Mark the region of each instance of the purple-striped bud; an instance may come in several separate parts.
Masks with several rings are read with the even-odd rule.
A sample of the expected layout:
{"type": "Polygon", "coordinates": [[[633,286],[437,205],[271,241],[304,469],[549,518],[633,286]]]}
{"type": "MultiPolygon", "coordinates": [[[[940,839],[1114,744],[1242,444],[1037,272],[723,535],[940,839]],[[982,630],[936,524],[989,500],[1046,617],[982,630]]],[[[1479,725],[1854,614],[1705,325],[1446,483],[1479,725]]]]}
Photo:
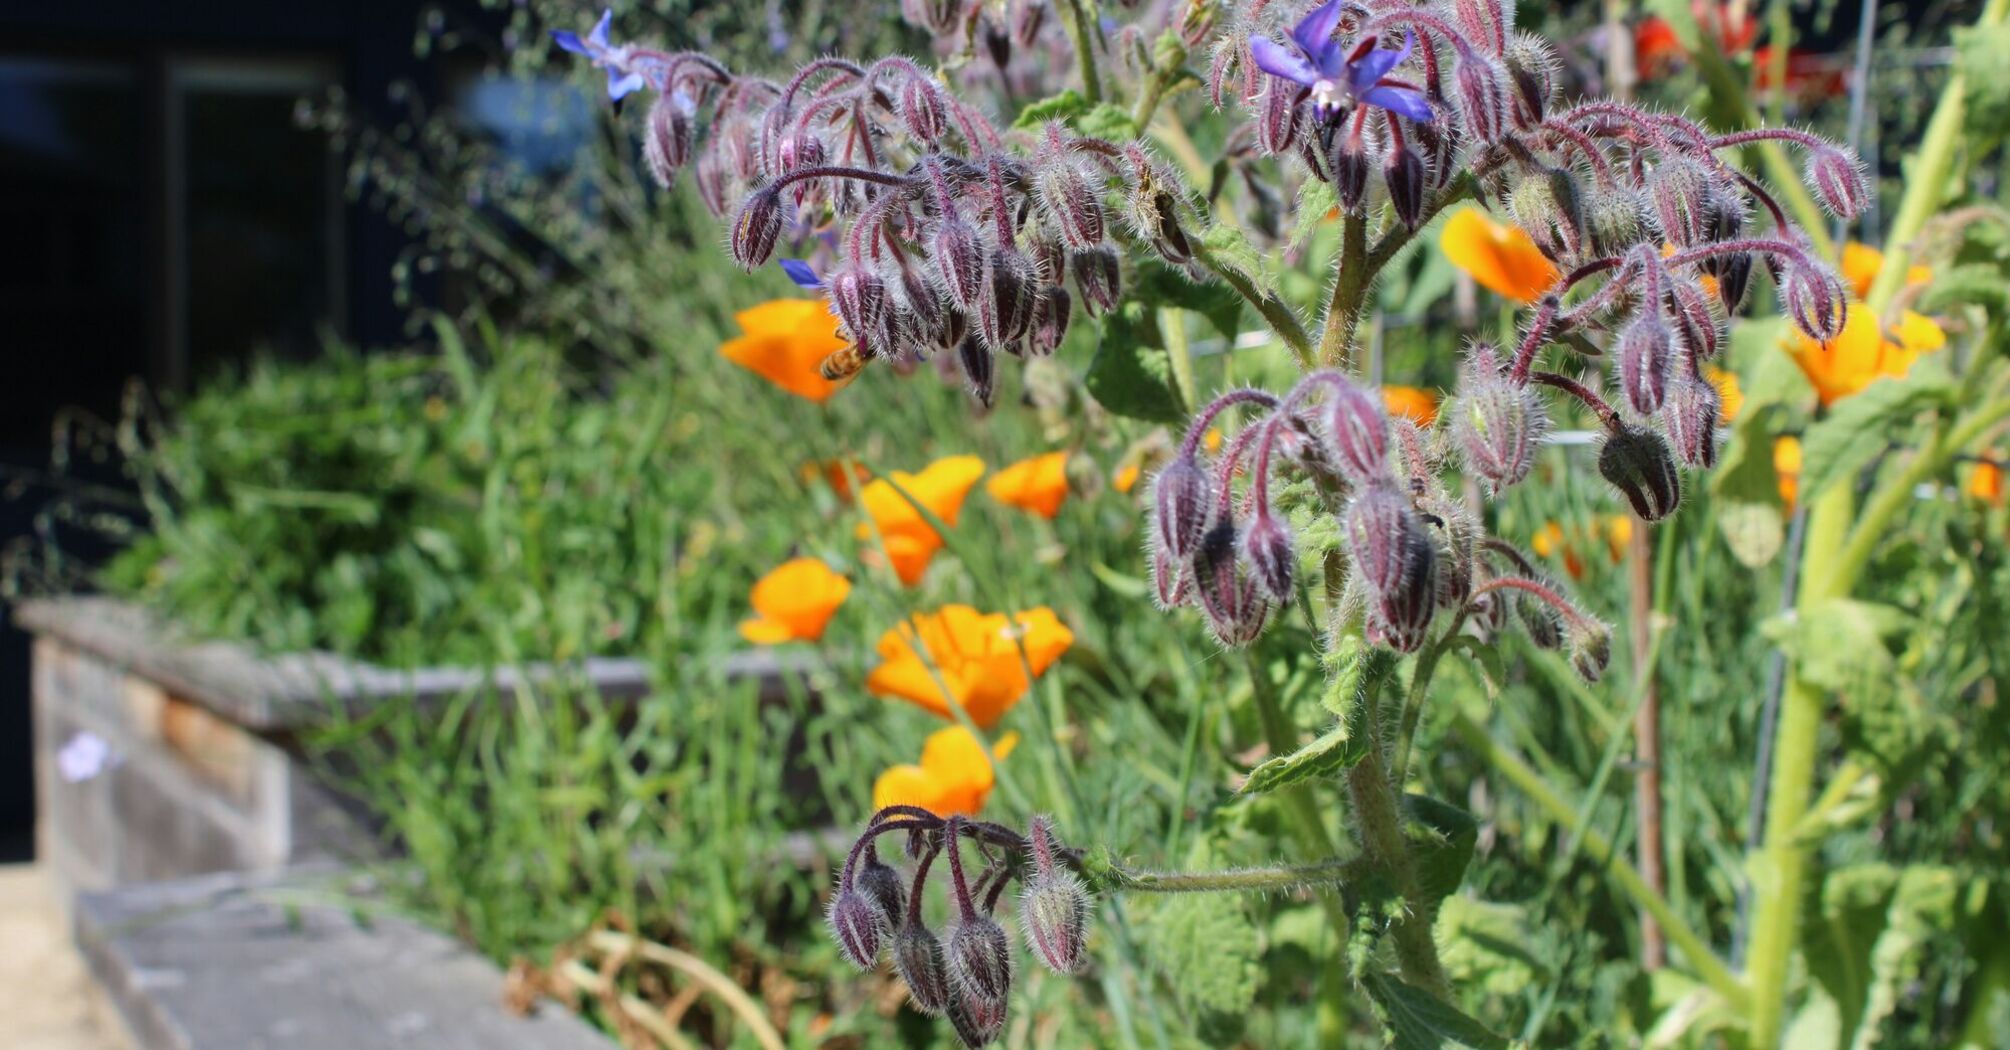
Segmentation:
{"type": "Polygon", "coordinates": [[[1462,501],[1441,497],[1431,497],[1420,502],[1421,509],[1426,518],[1435,547],[1436,586],[1435,601],[1440,608],[1455,610],[1465,605],[1473,588],[1476,570],[1479,526],[1462,501]]]}
{"type": "Polygon", "coordinates": [[[1012,247],[1005,247],[986,256],[982,285],[976,305],[979,327],[988,345],[995,350],[1005,350],[1026,334],[1033,318],[1038,279],[1034,266],[1023,253],[1012,247]]]}
{"type": "Polygon", "coordinates": [[[1178,564],[1193,558],[1212,522],[1212,506],[1208,490],[1208,475],[1193,457],[1179,454],[1158,471],[1153,480],[1153,534],[1156,550],[1164,553],[1178,564]]]}
{"type": "Polygon", "coordinates": [[[1548,258],[1568,264],[1579,259],[1585,243],[1584,216],[1577,181],[1572,173],[1563,169],[1542,169],[1528,173],[1516,182],[1509,198],[1509,210],[1516,223],[1548,258]]]}
{"type": "Polygon", "coordinates": [[[1735,313],[1744,301],[1753,267],[1753,257],[1751,253],[1736,253],[1724,258],[1719,262],[1716,274],[1719,300],[1727,314],[1735,313]]]}
{"type": "Polygon", "coordinates": [[[1294,595],[1293,585],[1297,564],[1297,555],[1289,526],[1271,508],[1259,506],[1241,536],[1243,555],[1250,576],[1276,603],[1288,605],[1294,595]]]}
{"type": "Polygon", "coordinates": [[[1390,202],[1398,219],[1409,229],[1415,230],[1423,218],[1426,190],[1426,173],[1423,161],[1416,151],[1406,147],[1390,150],[1384,161],[1382,175],[1388,191],[1390,202]]]}
{"type": "Polygon", "coordinates": [[[1029,349],[1037,356],[1049,356],[1060,346],[1066,335],[1071,319],[1072,299],[1066,289],[1058,285],[1047,285],[1039,290],[1035,298],[1032,322],[1028,337],[1029,349]]]}
{"type": "Polygon", "coordinates": [[[903,20],[914,26],[925,29],[936,36],[945,36],[959,27],[965,7],[965,0],[901,0],[900,5],[903,20]]]}
{"type": "Polygon", "coordinates": [[[1710,174],[1696,161],[1679,155],[1667,157],[1654,166],[1647,179],[1647,188],[1661,231],[1666,239],[1681,247],[1694,246],[1707,240],[1712,217],[1710,174]]]}
{"type": "Polygon", "coordinates": [[[1090,180],[1081,165],[1066,160],[1054,160],[1041,167],[1037,185],[1042,206],[1053,217],[1067,247],[1077,250],[1093,249],[1103,244],[1108,233],[1101,191],[1090,180]]]}
{"type": "MultiPolygon", "coordinates": [[[[1508,623],[1509,600],[1501,592],[1489,592],[1472,599],[1470,605],[1470,620],[1482,633],[1483,639],[1490,640],[1499,636],[1508,623]]],[[[1486,582],[1481,578],[1480,583],[1486,582]]]]}
{"type": "Polygon", "coordinates": [[[1059,240],[1042,232],[1028,237],[1026,243],[1026,254],[1033,263],[1038,282],[1042,284],[1059,284],[1066,280],[1066,269],[1067,251],[1059,240]]]}
{"type": "Polygon", "coordinates": [[[942,345],[943,328],[949,324],[949,310],[939,290],[929,284],[921,274],[903,263],[900,269],[899,295],[892,305],[892,327],[895,332],[895,350],[923,356],[942,345]]]}
{"type": "Polygon", "coordinates": [[[931,80],[923,76],[910,76],[904,81],[899,98],[899,113],[910,135],[923,144],[933,146],[938,143],[945,129],[945,115],[939,87],[931,80]]]}
{"type": "Polygon", "coordinates": [[[1037,42],[1048,12],[1048,7],[1044,0],[1021,0],[1015,7],[1012,29],[1014,42],[1020,49],[1031,49],[1037,42]]]}
{"type": "Polygon", "coordinates": [[[1092,316],[1113,308],[1119,299],[1121,288],[1121,269],[1119,256],[1113,248],[1106,244],[1096,248],[1072,253],[1072,267],[1077,286],[1082,293],[1084,309],[1092,316]]]}
{"type": "Polygon", "coordinates": [[[1476,343],[1461,374],[1459,394],[1450,409],[1451,431],[1460,448],[1468,471],[1486,483],[1491,492],[1497,493],[1523,480],[1529,473],[1549,422],[1540,400],[1532,389],[1501,374],[1492,347],[1476,343]]]}
{"type": "Polygon", "coordinates": [[[1573,669],[1586,683],[1597,683],[1610,663],[1611,653],[1610,630],[1603,625],[1582,616],[1571,624],[1568,633],[1568,658],[1573,669]]]}
{"type": "Polygon", "coordinates": [[[843,887],[832,900],[827,918],[834,939],[845,958],[860,970],[871,970],[875,965],[879,954],[882,917],[880,910],[865,894],[852,887],[843,887]]]}
{"type": "MultiPolygon", "coordinates": [[[[820,138],[806,131],[782,137],[777,152],[780,171],[776,174],[783,174],[804,168],[822,165],[827,160],[827,149],[820,138]]],[[[799,194],[803,184],[798,184],[799,194]]]]}
{"type": "Polygon", "coordinates": [[[1088,896],[1076,876],[1056,864],[1054,843],[1046,819],[1035,816],[1029,827],[1029,843],[1033,870],[1020,899],[1019,915],[1027,943],[1035,956],[1053,972],[1069,976],[1081,971],[1088,909],[1088,896]]]}
{"type": "Polygon", "coordinates": [[[1507,82],[1511,87],[1513,124],[1517,129],[1526,130],[1542,122],[1557,90],[1557,61],[1548,43],[1540,37],[1527,33],[1517,33],[1511,38],[1502,58],[1507,74],[1507,82]]]}
{"type": "MultiPolygon", "coordinates": [[[[1560,649],[1564,642],[1564,620],[1559,610],[1541,597],[1524,591],[1516,591],[1513,599],[1517,615],[1530,642],[1539,649],[1553,651],[1560,649]]],[[[1555,587],[1553,582],[1539,575],[1534,581],[1553,591],[1555,587]]]]}
{"type": "Polygon", "coordinates": [[[1354,214],[1359,212],[1365,197],[1370,165],[1370,160],[1358,138],[1350,135],[1336,136],[1330,158],[1332,180],[1338,202],[1343,211],[1354,214]]]}
{"type": "Polygon", "coordinates": [[[745,271],[750,273],[770,260],[783,226],[779,193],[765,188],[748,195],[734,221],[729,244],[734,260],[745,271]]]}
{"type": "Polygon", "coordinates": [[[984,270],[984,258],[975,229],[957,216],[944,216],[929,241],[929,251],[939,285],[954,305],[966,311],[974,310],[982,293],[984,270]]]}
{"type": "Polygon", "coordinates": [[[946,1013],[959,1038],[971,1050],[986,1046],[997,1040],[1004,1028],[1007,1014],[1006,1002],[981,1001],[952,992],[946,1013]]]}
{"type": "Polygon", "coordinates": [[[876,852],[869,851],[855,877],[854,888],[868,900],[880,914],[880,930],[887,931],[896,929],[903,923],[905,914],[905,885],[899,873],[879,859],[876,852]]]}
{"type": "Polygon", "coordinates": [[[1621,331],[1616,352],[1620,384],[1629,407],[1642,416],[1651,416],[1660,409],[1666,393],[1673,355],[1672,333],[1653,307],[1658,304],[1651,304],[1621,331]]]}
{"type": "Polygon", "coordinates": [[[1151,553],[1155,604],[1162,611],[1170,611],[1188,604],[1191,599],[1189,583],[1190,577],[1186,561],[1175,559],[1164,551],[1155,547],[1151,553]]]}
{"type": "Polygon", "coordinates": [[[1841,149],[1829,147],[1814,150],[1809,154],[1804,174],[1808,185],[1822,205],[1832,213],[1846,220],[1854,220],[1861,213],[1870,195],[1861,166],[1855,156],[1841,149]]]}
{"type": "Polygon", "coordinates": [[[1333,468],[1356,485],[1365,485],[1387,474],[1388,425],[1384,407],[1379,399],[1343,375],[1328,373],[1333,379],[1323,384],[1328,393],[1324,416],[1326,445],[1333,468]]]}
{"type": "Polygon", "coordinates": [[[694,134],[690,99],[680,92],[667,92],[658,95],[649,112],[643,152],[646,166],[657,183],[667,189],[673,185],[678,172],[689,162],[694,134]]]}
{"type": "Polygon", "coordinates": [[[908,988],[910,1001],[919,1012],[931,1016],[939,1016],[950,1002],[950,994],[945,955],[941,942],[932,931],[917,923],[904,924],[894,938],[891,952],[894,968],[908,988]]]}
{"type": "Polygon", "coordinates": [[[1349,503],[1342,520],[1342,538],[1367,596],[1370,624],[1378,629],[1382,642],[1408,653],[1420,646],[1436,607],[1437,589],[1435,548],[1424,523],[1403,495],[1389,482],[1362,488],[1349,503]]]}
{"type": "Polygon", "coordinates": [[[1442,190],[1463,170],[1458,162],[1459,139],[1455,129],[1447,122],[1434,122],[1430,124],[1411,126],[1410,137],[1424,160],[1429,177],[1429,187],[1433,190],[1442,190]]]}
{"type": "Polygon", "coordinates": [[[1296,83],[1268,77],[1268,84],[1263,95],[1257,128],[1259,146],[1267,154],[1275,156],[1288,155],[1296,143],[1299,132],[1299,114],[1298,99],[1301,89],[1296,83]]]}
{"type": "Polygon", "coordinates": [[[1681,496],[1680,476],[1672,451],[1660,434],[1642,427],[1623,426],[1606,434],[1599,454],[1598,467],[1600,474],[1624,496],[1637,516],[1648,522],[1658,521],[1672,513],[1679,504],[1681,496]]]}
{"type": "Polygon", "coordinates": [[[973,396],[985,407],[991,407],[995,394],[995,361],[993,353],[976,331],[969,331],[958,345],[958,360],[973,396]]]}
{"type": "Polygon", "coordinates": [[[1697,376],[1690,375],[1676,382],[1668,395],[1663,425],[1679,459],[1689,466],[1707,469],[1715,465],[1717,452],[1716,431],[1721,405],[1720,395],[1713,384],[1697,376]]]}
{"type": "Polygon", "coordinates": [[[1682,344],[1696,360],[1710,360],[1718,355],[1724,339],[1722,324],[1699,283],[1688,279],[1686,275],[1672,275],[1668,285],[1667,304],[1677,327],[1682,344]]]}
{"type": "Polygon", "coordinates": [[[1507,121],[1507,104],[1500,71],[1487,59],[1475,51],[1461,56],[1454,74],[1454,83],[1463,127],[1473,140],[1480,143],[1493,143],[1502,137],[1507,121]]]}
{"type": "Polygon", "coordinates": [[[1778,287],[1782,310],[1802,331],[1817,342],[1828,343],[1840,335],[1846,321],[1847,305],[1840,283],[1831,273],[1815,265],[1790,265],[1785,271],[1778,287]]]}
{"type": "Polygon", "coordinates": [[[868,356],[890,357],[895,342],[890,326],[889,293],[884,280],[871,270],[857,266],[846,266],[825,280],[829,299],[849,338],[868,356]]]}
{"type": "Polygon", "coordinates": [[[1218,641],[1229,648],[1249,645],[1260,635],[1267,618],[1269,603],[1258,590],[1256,583],[1241,570],[1238,555],[1238,533],[1233,521],[1222,520],[1207,531],[1192,560],[1194,587],[1204,614],[1218,641]]]}
{"type": "Polygon", "coordinates": [[[953,998],[985,1003],[1003,1004],[1008,1000],[1012,981],[1012,962],[1009,938],[997,921],[984,912],[972,911],[953,925],[948,936],[945,955],[953,998]]]}

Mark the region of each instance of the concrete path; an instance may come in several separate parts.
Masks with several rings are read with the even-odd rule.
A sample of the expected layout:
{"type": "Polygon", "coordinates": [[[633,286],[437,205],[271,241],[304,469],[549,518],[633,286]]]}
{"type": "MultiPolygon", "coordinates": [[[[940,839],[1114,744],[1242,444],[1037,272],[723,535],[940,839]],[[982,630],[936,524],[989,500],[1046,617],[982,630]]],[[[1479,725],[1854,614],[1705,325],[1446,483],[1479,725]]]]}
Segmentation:
{"type": "Polygon", "coordinates": [[[126,1050],[124,1040],[111,1034],[97,1016],[87,972],[71,941],[66,923],[42,874],[30,864],[0,865],[0,958],[0,1040],[8,1050],[126,1050]]]}

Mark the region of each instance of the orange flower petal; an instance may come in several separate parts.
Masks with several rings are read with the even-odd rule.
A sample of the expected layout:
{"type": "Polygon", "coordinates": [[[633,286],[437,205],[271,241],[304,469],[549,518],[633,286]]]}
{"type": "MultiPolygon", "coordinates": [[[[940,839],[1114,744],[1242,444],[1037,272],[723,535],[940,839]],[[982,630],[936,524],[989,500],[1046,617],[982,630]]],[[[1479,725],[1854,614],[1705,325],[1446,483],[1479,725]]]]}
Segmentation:
{"type": "Polygon", "coordinates": [[[1010,620],[1001,614],[986,614],[966,605],[947,605],[931,614],[918,614],[881,636],[877,648],[883,662],[868,676],[867,689],[875,694],[908,700],[940,716],[950,717],[952,698],[978,724],[989,729],[1024,696],[1032,678],[1044,673],[1073,643],[1073,635],[1048,608],[1041,607],[1019,614],[1010,620]]]}
{"type": "MultiPolygon", "coordinates": [[[[779,625],[786,633],[784,640],[817,641],[830,619],[847,598],[852,585],[846,578],[815,558],[796,558],[782,564],[755,584],[749,601],[762,620],[779,625]]],[[[742,634],[754,640],[743,623],[742,634]]]]}
{"type": "Polygon", "coordinates": [[[1532,302],[1556,283],[1560,275],[1556,268],[1536,247],[1526,233],[1516,227],[1495,222],[1478,208],[1468,206],[1459,209],[1447,221],[1440,235],[1440,247],[1449,260],[1483,286],[1499,294],[1522,303],[1532,302]]]}
{"type": "Polygon", "coordinates": [[[760,618],[751,618],[740,622],[738,626],[739,634],[749,643],[759,645],[774,645],[796,640],[788,625],[777,621],[760,618]]]}
{"type": "Polygon", "coordinates": [[[1113,486],[1120,494],[1129,494],[1134,488],[1142,473],[1142,469],[1139,464],[1131,463],[1120,468],[1113,477],[1113,486]]]}
{"type": "Polygon", "coordinates": [[[1051,452],[1019,461],[1001,470],[986,483],[987,491],[997,501],[1026,510],[1048,519],[1056,517],[1068,493],[1068,482],[1066,474],[1067,452],[1051,452]]]}
{"type": "Polygon", "coordinates": [[[1786,507],[1791,509],[1797,501],[1799,476],[1802,468],[1802,448],[1798,438],[1791,435],[1784,435],[1776,438],[1773,449],[1773,463],[1778,479],[1779,492],[1786,507]]]}
{"type": "Polygon", "coordinates": [[[1711,365],[1705,365],[1705,377],[1716,387],[1720,398],[1719,421],[1727,426],[1734,422],[1742,409],[1743,399],[1741,387],[1736,373],[1711,365]]]}
{"type": "Polygon", "coordinates": [[[721,356],[765,378],[779,388],[814,402],[822,402],[846,384],[825,380],[817,369],[825,357],[848,344],[836,335],[837,321],[822,300],[771,300],[735,315],[745,334],[719,346],[721,356]]]}
{"type": "Polygon", "coordinates": [[[1402,386],[1384,386],[1382,390],[1385,406],[1391,414],[1408,419],[1420,427],[1430,428],[1436,417],[1440,399],[1434,392],[1416,387],[1402,386]]]}

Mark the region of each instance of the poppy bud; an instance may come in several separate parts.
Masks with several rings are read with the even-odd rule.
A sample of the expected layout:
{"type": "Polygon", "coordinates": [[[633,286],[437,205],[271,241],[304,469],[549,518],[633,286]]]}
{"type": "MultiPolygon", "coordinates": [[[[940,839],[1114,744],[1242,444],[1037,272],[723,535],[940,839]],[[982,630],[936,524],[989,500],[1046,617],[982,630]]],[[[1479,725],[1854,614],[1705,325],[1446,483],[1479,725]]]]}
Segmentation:
{"type": "Polygon", "coordinates": [[[656,182],[666,190],[673,185],[677,173],[689,160],[693,136],[689,97],[679,92],[666,92],[658,95],[650,110],[644,144],[645,163],[656,182]]]}
{"type": "Polygon", "coordinates": [[[1370,161],[1359,139],[1351,136],[1338,136],[1335,140],[1330,162],[1333,184],[1338,202],[1343,211],[1352,214],[1359,212],[1365,196],[1370,161]]]}
{"type": "Polygon", "coordinates": [[[1087,250],[1100,246],[1106,238],[1106,224],[1101,192],[1089,179],[1081,166],[1063,159],[1050,161],[1042,167],[1038,183],[1041,204],[1055,221],[1067,246],[1077,250],[1087,250]]]}
{"type": "Polygon", "coordinates": [[[1467,469],[1496,493],[1522,481],[1529,473],[1548,421],[1539,398],[1529,387],[1501,374],[1491,346],[1476,343],[1461,374],[1459,396],[1451,407],[1451,431],[1462,452],[1467,469]]]}
{"type": "Polygon", "coordinates": [[[1860,163],[1853,155],[1840,149],[1830,147],[1811,151],[1804,174],[1809,187],[1825,208],[1842,219],[1853,220],[1861,213],[1869,195],[1860,163]]]}
{"type": "Polygon", "coordinates": [[[1223,645],[1233,647],[1247,646],[1259,636],[1267,618],[1268,603],[1258,591],[1255,582],[1241,571],[1238,556],[1238,533],[1233,521],[1223,520],[1208,529],[1192,559],[1195,592],[1212,631],[1223,645]]]}
{"type": "Polygon", "coordinates": [[[1454,80],[1463,126],[1473,140],[1480,143],[1491,143],[1503,136],[1507,104],[1501,82],[1501,73],[1482,55],[1472,52],[1461,56],[1454,74],[1454,80]]]}
{"type": "Polygon", "coordinates": [[[951,215],[943,218],[929,241],[929,250],[939,284],[955,306],[967,311],[975,308],[983,287],[984,261],[976,231],[959,217],[951,215]]]}
{"type": "Polygon", "coordinates": [[[1297,556],[1289,527],[1270,507],[1259,507],[1241,537],[1244,558],[1252,578],[1279,604],[1288,604],[1294,595],[1293,585],[1297,556]]]}
{"type": "Polygon", "coordinates": [[[1269,82],[1263,95],[1257,128],[1259,145],[1267,155],[1280,156],[1288,154],[1296,143],[1299,130],[1298,84],[1276,78],[1268,78],[1269,82]]]}
{"type": "Polygon", "coordinates": [[[871,970],[876,963],[880,949],[881,913],[872,900],[856,888],[844,886],[832,900],[828,915],[828,923],[834,939],[847,960],[861,970],[871,970]]]}
{"type": "Polygon", "coordinates": [[[1049,285],[1040,289],[1035,298],[1032,323],[1029,336],[1030,348],[1036,356],[1051,355],[1061,344],[1069,327],[1072,303],[1069,293],[1060,285],[1049,285]]]}
{"type": "Polygon", "coordinates": [[[1012,963],[1009,939],[1001,926],[988,914],[972,911],[956,922],[950,931],[946,947],[947,970],[954,998],[1003,1005],[1009,997],[1012,980],[1012,963]]]}
{"type": "Polygon", "coordinates": [[[923,76],[908,76],[903,84],[899,98],[899,110],[901,118],[910,134],[923,145],[933,146],[939,142],[945,127],[944,108],[938,86],[931,80],[923,76]]]}
{"type": "Polygon", "coordinates": [[[1032,321],[1037,279],[1032,263],[1018,249],[1007,246],[988,255],[976,308],[980,328],[988,345],[995,350],[1003,350],[1025,335],[1032,321]]]}
{"type": "Polygon", "coordinates": [[[1705,242],[1711,220],[1710,177],[1698,162],[1678,155],[1666,158],[1654,166],[1647,179],[1647,189],[1664,237],[1678,246],[1689,247],[1705,242]]]}
{"type": "Polygon", "coordinates": [[[1668,285],[1667,304],[1678,328],[1682,344],[1695,360],[1708,360],[1718,356],[1724,335],[1720,321],[1698,283],[1687,279],[1686,275],[1672,275],[1668,285]]]}
{"type": "Polygon", "coordinates": [[[766,263],[771,256],[781,233],[782,223],[779,194],[772,189],[764,188],[753,193],[746,199],[734,220],[730,241],[731,253],[739,266],[749,273],[766,263]]]}
{"type": "Polygon", "coordinates": [[[1006,1018],[1006,1003],[981,1001],[952,992],[946,1011],[956,1033],[966,1046],[974,1050],[994,1042],[1003,1031],[1006,1018]]]}
{"type": "Polygon", "coordinates": [[[1181,455],[1174,458],[1158,471],[1153,480],[1153,532],[1156,548],[1177,562],[1184,562],[1194,555],[1211,524],[1211,503],[1209,499],[1207,474],[1191,456],[1181,455]]]}
{"type": "Polygon", "coordinates": [[[1514,127],[1525,130],[1542,122],[1556,92],[1556,59],[1548,43],[1540,37],[1527,33],[1517,33],[1510,40],[1502,58],[1512,90],[1513,104],[1512,111],[1514,127]]]}
{"type": "Polygon", "coordinates": [[[1584,244],[1584,224],[1582,206],[1576,181],[1570,172],[1560,169],[1546,169],[1530,173],[1516,182],[1509,196],[1509,209],[1516,225],[1522,228],[1541,251],[1553,260],[1567,263],[1578,258],[1584,244]]]}
{"type": "Polygon", "coordinates": [[[1788,267],[1778,287],[1782,310],[1809,337],[1820,343],[1830,342],[1840,335],[1846,320],[1847,305],[1837,278],[1814,265],[1793,265],[1788,267]]]}
{"type": "Polygon", "coordinates": [[[878,858],[875,852],[869,851],[855,879],[854,888],[869,901],[880,914],[880,930],[892,930],[898,928],[903,923],[905,912],[905,887],[899,873],[878,858]]]}
{"type": "Polygon", "coordinates": [[[1389,151],[1384,161],[1382,175],[1389,194],[1389,199],[1397,217],[1407,228],[1414,230],[1421,222],[1425,205],[1426,174],[1422,158],[1413,150],[1405,147],[1389,151]]]}
{"type": "Polygon", "coordinates": [[[1587,683],[1597,683],[1609,664],[1611,655],[1610,632],[1605,626],[1585,618],[1579,618],[1569,628],[1568,647],[1569,661],[1574,671],[1587,683]]]}
{"type": "Polygon", "coordinates": [[[975,330],[966,333],[958,347],[958,359],[973,395],[984,407],[991,407],[995,393],[995,356],[975,330]]]}
{"type": "Polygon", "coordinates": [[[1392,483],[1379,483],[1362,488],[1349,503],[1342,520],[1342,539],[1366,593],[1371,620],[1381,628],[1384,640],[1403,652],[1413,651],[1421,643],[1424,630],[1428,627],[1436,602],[1435,551],[1421,519],[1392,483]]]}
{"type": "Polygon", "coordinates": [[[1597,462],[1600,474],[1626,498],[1637,516],[1648,522],[1658,521],[1674,511],[1679,503],[1681,494],[1680,478],[1673,454],[1660,434],[1642,427],[1623,426],[1606,434],[1597,462]]]}
{"type": "Polygon", "coordinates": [[[908,988],[910,1001],[918,1011],[930,1016],[941,1015],[950,1000],[945,954],[940,941],[933,932],[918,923],[906,923],[894,937],[891,954],[895,969],[908,988]]]}
{"type": "Polygon", "coordinates": [[[1185,562],[1173,558],[1161,549],[1154,549],[1151,553],[1155,602],[1162,611],[1170,611],[1187,604],[1190,599],[1189,578],[1185,562]]]}
{"type": "Polygon", "coordinates": [[[852,341],[869,356],[890,356],[894,341],[889,324],[889,296],[885,282],[872,270],[857,266],[847,266],[825,280],[830,302],[852,341]]]}
{"type": "Polygon", "coordinates": [[[1678,456],[1685,465],[1706,469],[1713,467],[1716,461],[1716,431],[1721,405],[1720,396],[1715,386],[1702,378],[1693,375],[1676,382],[1667,399],[1664,426],[1678,456]]]}
{"type": "Polygon", "coordinates": [[[1121,268],[1118,253],[1106,244],[1095,248],[1072,254],[1072,267],[1077,285],[1083,296],[1085,309],[1091,316],[1114,307],[1120,295],[1121,268]]]}
{"type": "Polygon", "coordinates": [[[1616,353],[1620,383],[1628,405],[1641,416],[1651,416],[1659,410],[1665,395],[1673,353],[1671,332],[1653,308],[1645,308],[1620,334],[1616,353]]]}
{"type": "Polygon", "coordinates": [[[1349,379],[1336,373],[1327,373],[1334,378],[1325,385],[1329,394],[1325,416],[1325,439],[1333,466],[1348,480],[1358,485],[1364,485],[1387,475],[1387,418],[1380,400],[1349,379]]]}

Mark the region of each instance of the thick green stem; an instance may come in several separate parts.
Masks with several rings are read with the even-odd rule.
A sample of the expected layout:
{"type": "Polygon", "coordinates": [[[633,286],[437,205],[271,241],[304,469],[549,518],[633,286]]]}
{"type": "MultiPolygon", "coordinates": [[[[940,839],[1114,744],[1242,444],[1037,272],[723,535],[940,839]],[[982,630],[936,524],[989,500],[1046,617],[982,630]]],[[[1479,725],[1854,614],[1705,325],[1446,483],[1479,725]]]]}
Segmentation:
{"type": "Polygon", "coordinates": [[[1394,885],[1410,909],[1392,924],[1391,935],[1403,979],[1449,1000],[1450,984],[1439,959],[1429,913],[1419,906],[1423,897],[1403,829],[1402,812],[1382,757],[1378,733],[1374,733],[1365,757],[1348,771],[1347,779],[1353,804],[1353,814],[1366,859],[1394,885]]]}
{"type": "Polygon", "coordinates": [[[1354,860],[1333,860],[1314,864],[1247,868],[1200,872],[1163,872],[1131,870],[1112,865],[1106,875],[1114,888],[1125,891],[1164,893],[1204,892],[1272,892],[1314,887],[1334,887],[1359,878],[1361,863],[1354,860]]]}
{"type": "Polygon", "coordinates": [[[1342,221],[1342,246],[1318,352],[1318,362],[1322,367],[1349,368],[1352,344],[1372,281],[1366,238],[1366,218],[1360,215],[1344,214],[1342,221]]]}
{"type": "Polygon", "coordinates": [[[1068,11],[1079,73],[1083,82],[1083,98],[1092,105],[1102,101],[1101,83],[1094,50],[1097,31],[1085,0],[1065,0],[1068,11]]]}
{"type": "Polygon", "coordinates": [[[1291,306],[1275,295],[1261,291],[1245,274],[1215,257],[1211,251],[1196,243],[1194,247],[1195,260],[1222,280],[1255,308],[1275,334],[1284,342],[1302,368],[1309,371],[1316,366],[1311,339],[1291,306]]]}
{"type": "Polygon", "coordinates": [[[1662,896],[1651,889],[1636,869],[1617,853],[1610,840],[1581,821],[1579,808],[1566,799],[1534,769],[1494,739],[1480,723],[1461,711],[1453,716],[1450,729],[1475,754],[1510,781],[1578,841],[1582,850],[1605,869],[1621,890],[1660,924],[1670,944],[1681,952],[1687,967],[1733,1005],[1745,1002],[1746,992],[1736,976],[1662,896]]]}

